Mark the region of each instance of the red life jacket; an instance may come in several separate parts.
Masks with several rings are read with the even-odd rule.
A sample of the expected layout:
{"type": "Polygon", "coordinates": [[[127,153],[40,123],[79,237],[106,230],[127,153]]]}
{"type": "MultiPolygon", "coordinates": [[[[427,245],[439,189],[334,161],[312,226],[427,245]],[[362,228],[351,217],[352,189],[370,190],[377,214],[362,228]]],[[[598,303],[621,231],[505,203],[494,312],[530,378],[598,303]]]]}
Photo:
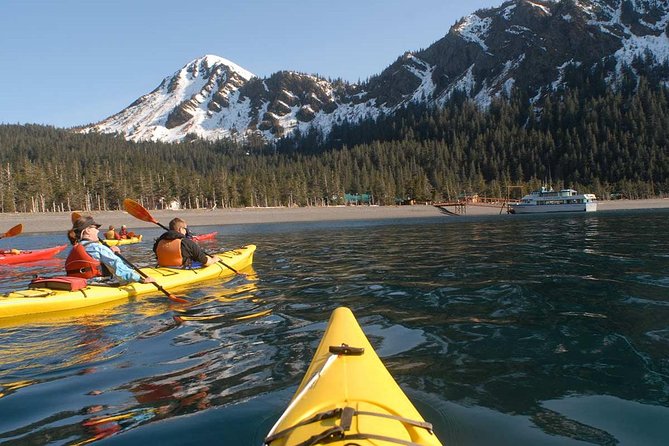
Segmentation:
{"type": "Polygon", "coordinates": [[[158,265],[164,267],[181,267],[183,264],[183,258],[181,250],[181,238],[171,240],[165,239],[159,241],[156,247],[156,256],[158,265]]]}
{"type": "Polygon", "coordinates": [[[93,258],[85,249],[84,245],[78,243],[74,245],[65,262],[66,275],[87,278],[91,278],[105,275],[102,268],[101,262],[93,258]]]}

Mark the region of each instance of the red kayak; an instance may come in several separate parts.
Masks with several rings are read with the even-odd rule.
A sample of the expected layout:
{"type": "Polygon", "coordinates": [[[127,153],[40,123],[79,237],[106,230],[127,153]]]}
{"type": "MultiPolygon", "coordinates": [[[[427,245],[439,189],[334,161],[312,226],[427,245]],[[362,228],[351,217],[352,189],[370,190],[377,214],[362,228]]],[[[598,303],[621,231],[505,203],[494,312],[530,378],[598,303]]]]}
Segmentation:
{"type": "Polygon", "coordinates": [[[0,250],[0,265],[14,264],[34,261],[48,259],[63,251],[68,245],[60,245],[54,247],[37,250],[0,250]]]}
{"type": "Polygon", "coordinates": [[[193,240],[198,241],[209,240],[213,240],[217,234],[217,232],[212,232],[210,233],[202,234],[193,236],[193,240]]]}

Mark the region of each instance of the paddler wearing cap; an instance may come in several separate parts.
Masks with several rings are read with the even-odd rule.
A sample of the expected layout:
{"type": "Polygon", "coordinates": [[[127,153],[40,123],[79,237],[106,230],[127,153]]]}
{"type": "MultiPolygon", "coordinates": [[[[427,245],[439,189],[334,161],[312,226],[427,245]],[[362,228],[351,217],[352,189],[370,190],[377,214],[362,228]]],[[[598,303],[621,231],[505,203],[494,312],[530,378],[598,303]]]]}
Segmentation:
{"type": "Polygon", "coordinates": [[[73,227],[68,233],[68,237],[74,245],[65,262],[65,266],[67,275],[81,277],[94,280],[110,276],[122,283],[135,282],[150,283],[156,280],[150,277],[143,278],[126,264],[115,252],[120,252],[117,246],[112,248],[100,243],[98,234],[100,226],[90,215],[78,219],[73,223],[73,227]]]}

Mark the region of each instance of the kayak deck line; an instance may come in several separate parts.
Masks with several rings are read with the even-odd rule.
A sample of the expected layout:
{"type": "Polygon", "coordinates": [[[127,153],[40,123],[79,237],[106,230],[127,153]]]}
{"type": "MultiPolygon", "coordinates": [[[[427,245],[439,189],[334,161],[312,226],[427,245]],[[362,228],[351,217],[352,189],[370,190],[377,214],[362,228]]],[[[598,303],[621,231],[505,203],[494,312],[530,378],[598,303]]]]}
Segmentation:
{"type": "MultiPolygon", "coordinates": [[[[399,444],[420,446],[418,443],[376,434],[359,433],[347,435],[346,432],[351,430],[354,417],[359,416],[380,417],[398,421],[404,424],[413,426],[425,429],[430,435],[434,435],[432,423],[423,421],[410,419],[396,415],[385,413],[358,410],[349,406],[345,406],[318,413],[298,423],[279,432],[270,435],[265,438],[264,444],[267,445],[276,440],[285,437],[295,430],[303,426],[325,420],[340,420],[340,424],[326,429],[320,434],[313,436],[307,441],[301,444],[307,445],[318,444],[319,441],[326,439],[346,440],[357,439],[377,439],[399,444]]],[[[363,354],[355,352],[354,355],[363,354]]],[[[312,378],[316,378],[321,372],[312,378]]]]}
{"type": "Polygon", "coordinates": [[[433,427],[431,423],[423,421],[414,420],[399,416],[385,413],[358,410],[350,406],[346,406],[318,413],[311,417],[281,431],[271,435],[265,438],[264,442],[265,446],[280,438],[285,437],[292,432],[300,427],[325,420],[340,420],[340,424],[326,429],[322,433],[311,437],[308,441],[302,444],[318,444],[319,441],[330,438],[339,440],[362,439],[377,439],[405,445],[413,445],[420,446],[418,443],[376,434],[368,433],[359,433],[346,435],[346,432],[351,430],[354,417],[359,416],[381,417],[399,421],[404,424],[413,426],[425,429],[431,435],[433,435],[433,427]]]}
{"type": "MultiPolygon", "coordinates": [[[[12,294],[19,295],[31,299],[46,298],[57,294],[55,290],[44,288],[31,288],[27,290],[21,290],[12,292],[12,294]]],[[[84,298],[86,297],[84,292],[88,287],[82,289],[74,291],[70,291],[70,293],[82,293],[84,298]]]]}
{"type": "MultiPolygon", "coordinates": [[[[336,358],[336,355],[331,355],[324,364],[309,380],[302,390],[293,399],[288,407],[277,421],[270,431],[269,435],[266,438],[264,444],[267,445],[273,441],[278,437],[273,433],[291,411],[301,400],[307,392],[313,385],[318,378],[329,368],[336,358]]],[[[291,432],[295,428],[289,428],[291,432]]],[[[280,432],[289,431],[285,429],[280,432]]]]}
{"type": "Polygon", "coordinates": [[[370,446],[384,444],[396,444],[408,446],[441,446],[440,442],[433,430],[433,425],[424,419],[397,383],[376,353],[350,310],[341,306],[333,311],[321,340],[301,382],[287,407],[264,439],[265,446],[304,446],[320,444],[370,446]]]}

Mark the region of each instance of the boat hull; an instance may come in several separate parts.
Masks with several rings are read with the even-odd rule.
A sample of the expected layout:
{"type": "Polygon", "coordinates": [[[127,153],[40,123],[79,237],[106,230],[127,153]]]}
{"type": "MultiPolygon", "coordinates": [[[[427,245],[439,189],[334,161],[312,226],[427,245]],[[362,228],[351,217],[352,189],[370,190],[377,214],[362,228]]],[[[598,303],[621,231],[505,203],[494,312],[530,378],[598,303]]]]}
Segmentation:
{"type": "Polygon", "coordinates": [[[142,237],[140,234],[139,236],[126,239],[104,239],[104,243],[108,245],[109,246],[116,246],[123,245],[140,243],[142,241],[142,237]]]}
{"type": "Polygon", "coordinates": [[[311,363],[295,395],[284,413],[274,426],[265,440],[265,444],[272,446],[296,445],[329,431],[339,431],[339,437],[328,437],[327,445],[343,445],[352,444],[361,445],[400,444],[441,445],[428,425],[392,377],[375,352],[349,309],[341,306],[333,312],[325,332],[311,363]],[[378,440],[379,435],[401,441],[397,443],[378,440]],[[343,345],[350,347],[353,354],[349,354],[342,350],[343,345]],[[355,354],[358,348],[365,349],[361,354],[355,354]],[[331,353],[331,347],[335,347],[335,353],[331,353]],[[322,414],[335,414],[330,417],[322,414]]]}
{"type": "Polygon", "coordinates": [[[196,235],[191,238],[196,241],[200,241],[211,240],[215,239],[216,236],[218,232],[217,231],[209,233],[196,235]]]}
{"type": "Polygon", "coordinates": [[[22,251],[17,254],[0,254],[0,265],[16,264],[48,259],[53,257],[64,250],[68,245],[58,245],[60,246],[37,250],[28,250],[22,251]]]}
{"type": "Polygon", "coordinates": [[[575,212],[595,212],[597,209],[597,205],[596,201],[591,203],[577,204],[560,204],[548,205],[526,204],[519,204],[509,205],[510,213],[518,214],[541,213],[575,212]]]}
{"type": "MultiPolygon", "coordinates": [[[[90,285],[79,291],[66,291],[43,288],[31,288],[26,290],[16,291],[0,296],[0,318],[8,318],[70,310],[98,305],[135,296],[151,293],[155,294],[159,292],[154,284],[133,283],[117,287],[112,286],[90,285]]],[[[234,275],[232,270],[217,262],[207,267],[195,269],[185,269],[154,267],[140,268],[145,274],[156,279],[157,283],[167,290],[216,278],[234,275]]],[[[239,249],[216,254],[223,262],[236,270],[240,270],[251,265],[256,246],[249,245],[239,249]]]]}

